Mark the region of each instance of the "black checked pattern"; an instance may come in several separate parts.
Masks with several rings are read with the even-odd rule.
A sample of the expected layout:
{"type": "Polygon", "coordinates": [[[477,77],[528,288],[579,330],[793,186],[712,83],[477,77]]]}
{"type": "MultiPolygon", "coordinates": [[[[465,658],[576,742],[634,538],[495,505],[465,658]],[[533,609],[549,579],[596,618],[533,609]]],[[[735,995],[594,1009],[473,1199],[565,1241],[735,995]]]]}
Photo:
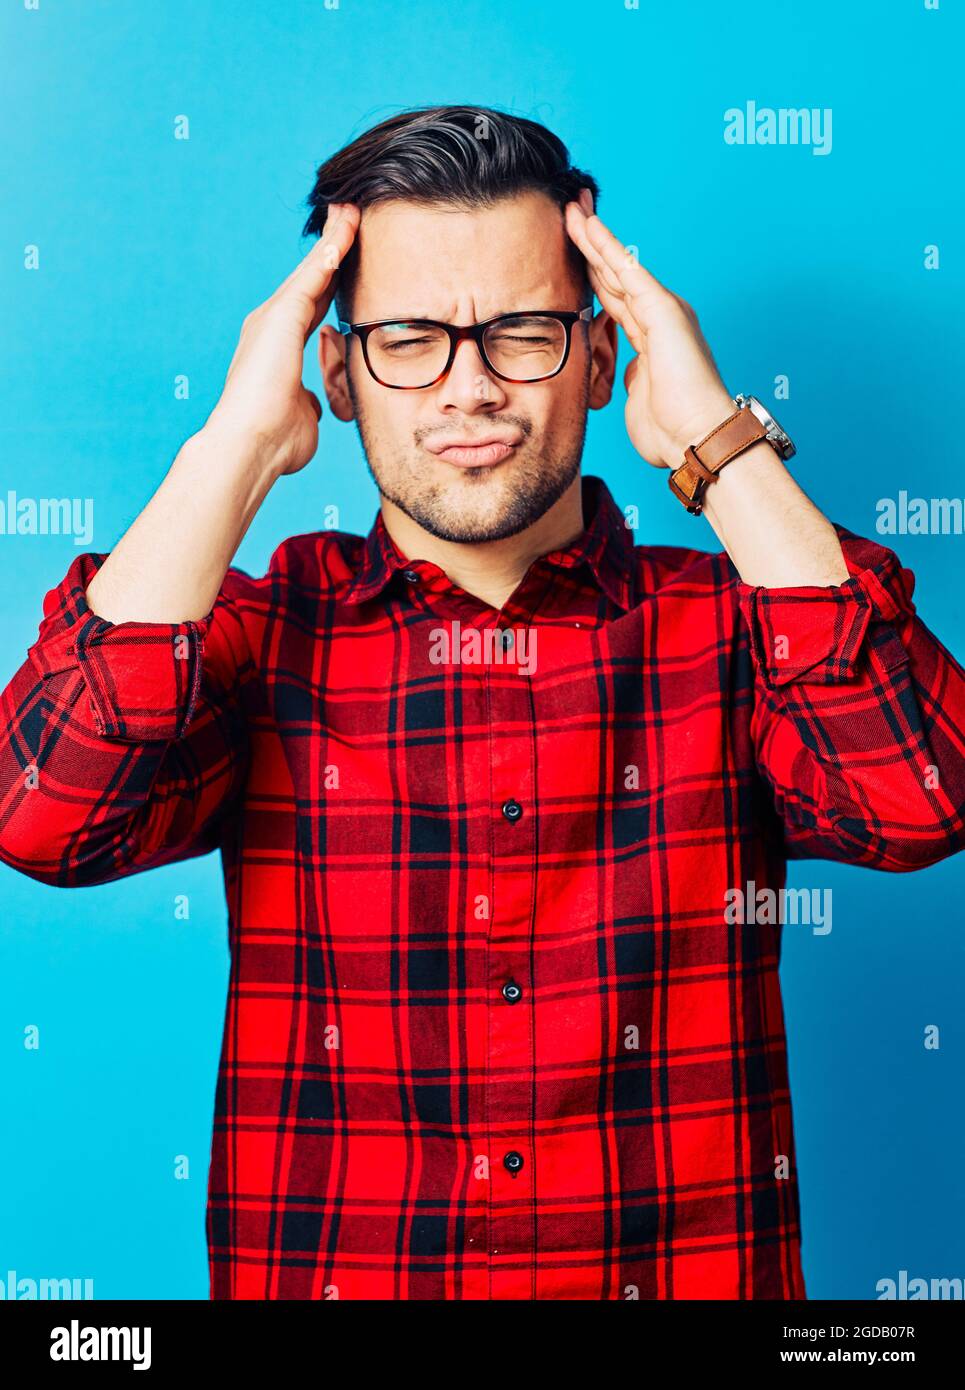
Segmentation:
{"type": "Polygon", "coordinates": [[[46,599],[39,637],[5,690],[0,770],[0,858],[41,881],[66,887],[95,884],[220,848],[224,868],[232,959],[209,1177],[207,1226],[212,1298],[546,1299],[802,1298],[798,1188],[778,966],[782,926],[727,918],[728,890],[782,887],[787,856],[829,858],[896,872],[931,864],[963,847],[965,681],[960,667],[914,613],[912,576],[888,549],[838,528],[851,578],[838,588],[764,590],[743,585],[726,556],[672,547],[636,547],[603,483],[584,480],[585,532],[574,545],[538,559],[499,614],[458,588],[432,563],[399,555],[379,519],[367,538],[316,532],[284,542],[263,579],[230,569],[213,611],[200,623],[112,625],[90,613],[83,593],[104,556],[81,554],[46,599]],[[518,642],[495,644],[500,659],[433,661],[434,642],[457,627],[480,638],[493,628],[527,634],[538,661],[524,672],[518,642]]]}

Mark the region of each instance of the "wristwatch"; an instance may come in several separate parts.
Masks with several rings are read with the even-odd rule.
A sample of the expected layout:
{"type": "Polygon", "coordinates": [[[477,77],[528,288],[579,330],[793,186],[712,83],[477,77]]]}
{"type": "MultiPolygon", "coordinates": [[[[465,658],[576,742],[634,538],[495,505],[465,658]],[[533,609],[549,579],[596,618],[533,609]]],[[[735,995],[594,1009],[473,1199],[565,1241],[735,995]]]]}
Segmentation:
{"type": "Polygon", "coordinates": [[[708,484],[715,481],[720,470],[737,456],[762,439],[769,443],[784,461],[790,458],[797,452],[790,438],[757,398],[752,395],[738,394],[734,399],[736,410],[702,440],[686,449],[683,464],[669,474],[669,486],[691,514],[698,515],[702,510],[702,497],[708,484]]]}

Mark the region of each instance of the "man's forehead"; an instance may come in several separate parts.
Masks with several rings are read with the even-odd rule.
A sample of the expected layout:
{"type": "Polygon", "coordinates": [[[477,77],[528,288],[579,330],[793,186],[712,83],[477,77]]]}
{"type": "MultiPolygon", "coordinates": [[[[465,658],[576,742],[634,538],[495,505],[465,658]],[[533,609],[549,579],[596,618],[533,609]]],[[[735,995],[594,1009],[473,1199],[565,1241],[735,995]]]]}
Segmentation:
{"type": "Polygon", "coordinates": [[[465,208],[449,205],[424,205],[401,201],[382,203],[363,211],[358,236],[357,309],[363,309],[376,298],[403,293],[406,303],[383,308],[392,313],[427,314],[429,304],[466,297],[517,301],[509,307],[528,307],[519,300],[535,296],[530,307],[567,307],[540,300],[573,293],[573,263],[561,210],[545,194],[527,193],[486,206],[465,208]]]}
{"type": "Polygon", "coordinates": [[[564,236],[562,209],[545,194],[536,190],[527,191],[471,206],[450,202],[424,202],[401,199],[384,200],[362,211],[359,235],[363,238],[366,232],[380,236],[403,235],[422,226],[432,226],[434,230],[455,238],[490,234],[491,229],[498,228],[506,235],[512,235],[514,229],[523,232],[535,223],[547,230],[555,225],[564,236]]]}

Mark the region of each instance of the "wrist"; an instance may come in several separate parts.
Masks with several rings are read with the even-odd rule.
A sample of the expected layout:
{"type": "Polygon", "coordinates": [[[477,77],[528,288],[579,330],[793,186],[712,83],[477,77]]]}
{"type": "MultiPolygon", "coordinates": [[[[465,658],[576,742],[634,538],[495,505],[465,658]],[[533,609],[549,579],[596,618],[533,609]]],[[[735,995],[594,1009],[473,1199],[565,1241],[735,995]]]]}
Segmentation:
{"type": "Polygon", "coordinates": [[[264,485],[266,492],[284,471],[289,461],[276,442],[259,432],[232,420],[229,416],[221,415],[217,406],[204,425],[191,440],[198,450],[209,452],[218,459],[221,467],[233,467],[264,485]]]}
{"type": "Polygon", "coordinates": [[[683,461],[685,452],[688,447],[699,444],[709,434],[733,414],[737,408],[735,401],[721,385],[721,389],[707,396],[688,418],[684,426],[679,430],[674,439],[674,453],[668,466],[672,469],[677,468],[683,461]]]}
{"type": "Polygon", "coordinates": [[[790,476],[785,464],[766,441],[762,439],[753,444],[717,473],[715,482],[704,489],[701,498],[702,513],[719,534],[728,506],[738,505],[750,507],[760,488],[771,485],[779,474],[790,476]]]}
{"type": "Polygon", "coordinates": [[[175,460],[167,480],[180,496],[190,497],[194,516],[217,516],[233,535],[236,530],[235,548],[279,475],[279,470],[259,445],[248,437],[226,428],[219,422],[209,423],[188,439],[175,460]]]}

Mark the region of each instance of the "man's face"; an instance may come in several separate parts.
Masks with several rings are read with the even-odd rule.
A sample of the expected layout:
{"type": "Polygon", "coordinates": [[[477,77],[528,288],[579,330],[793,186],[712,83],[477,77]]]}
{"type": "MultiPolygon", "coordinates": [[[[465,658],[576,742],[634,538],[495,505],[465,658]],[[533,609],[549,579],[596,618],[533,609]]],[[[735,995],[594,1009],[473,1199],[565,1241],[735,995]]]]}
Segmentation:
{"type": "MultiPolygon", "coordinates": [[[[602,314],[592,325],[574,324],[566,367],[554,377],[520,385],[493,376],[472,341],[460,342],[449,374],[437,385],[415,390],[395,390],[376,383],[365,366],[358,338],[347,340],[347,380],[331,348],[321,350],[326,389],[336,415],[356,419],[367,461],[380,492],[432,535],[448,541],[477,542],[512,536],[533,524],[563,495],[578,475],[589,404],[603,404],[598,376],[606,374],[608,331],[602,314]],[[486,440],[499,442],[484,453],[486,440]]],[[[423,318],[467,326],[506,313],[539,310],[580,310],[587,301],[567,249],[567,237],[559,207],[540,193],[529,193],[470,211],[397,202],[378,205],[363,212],[358,237],[358,265],[351,304],[352,321],[423,318]]]]}

